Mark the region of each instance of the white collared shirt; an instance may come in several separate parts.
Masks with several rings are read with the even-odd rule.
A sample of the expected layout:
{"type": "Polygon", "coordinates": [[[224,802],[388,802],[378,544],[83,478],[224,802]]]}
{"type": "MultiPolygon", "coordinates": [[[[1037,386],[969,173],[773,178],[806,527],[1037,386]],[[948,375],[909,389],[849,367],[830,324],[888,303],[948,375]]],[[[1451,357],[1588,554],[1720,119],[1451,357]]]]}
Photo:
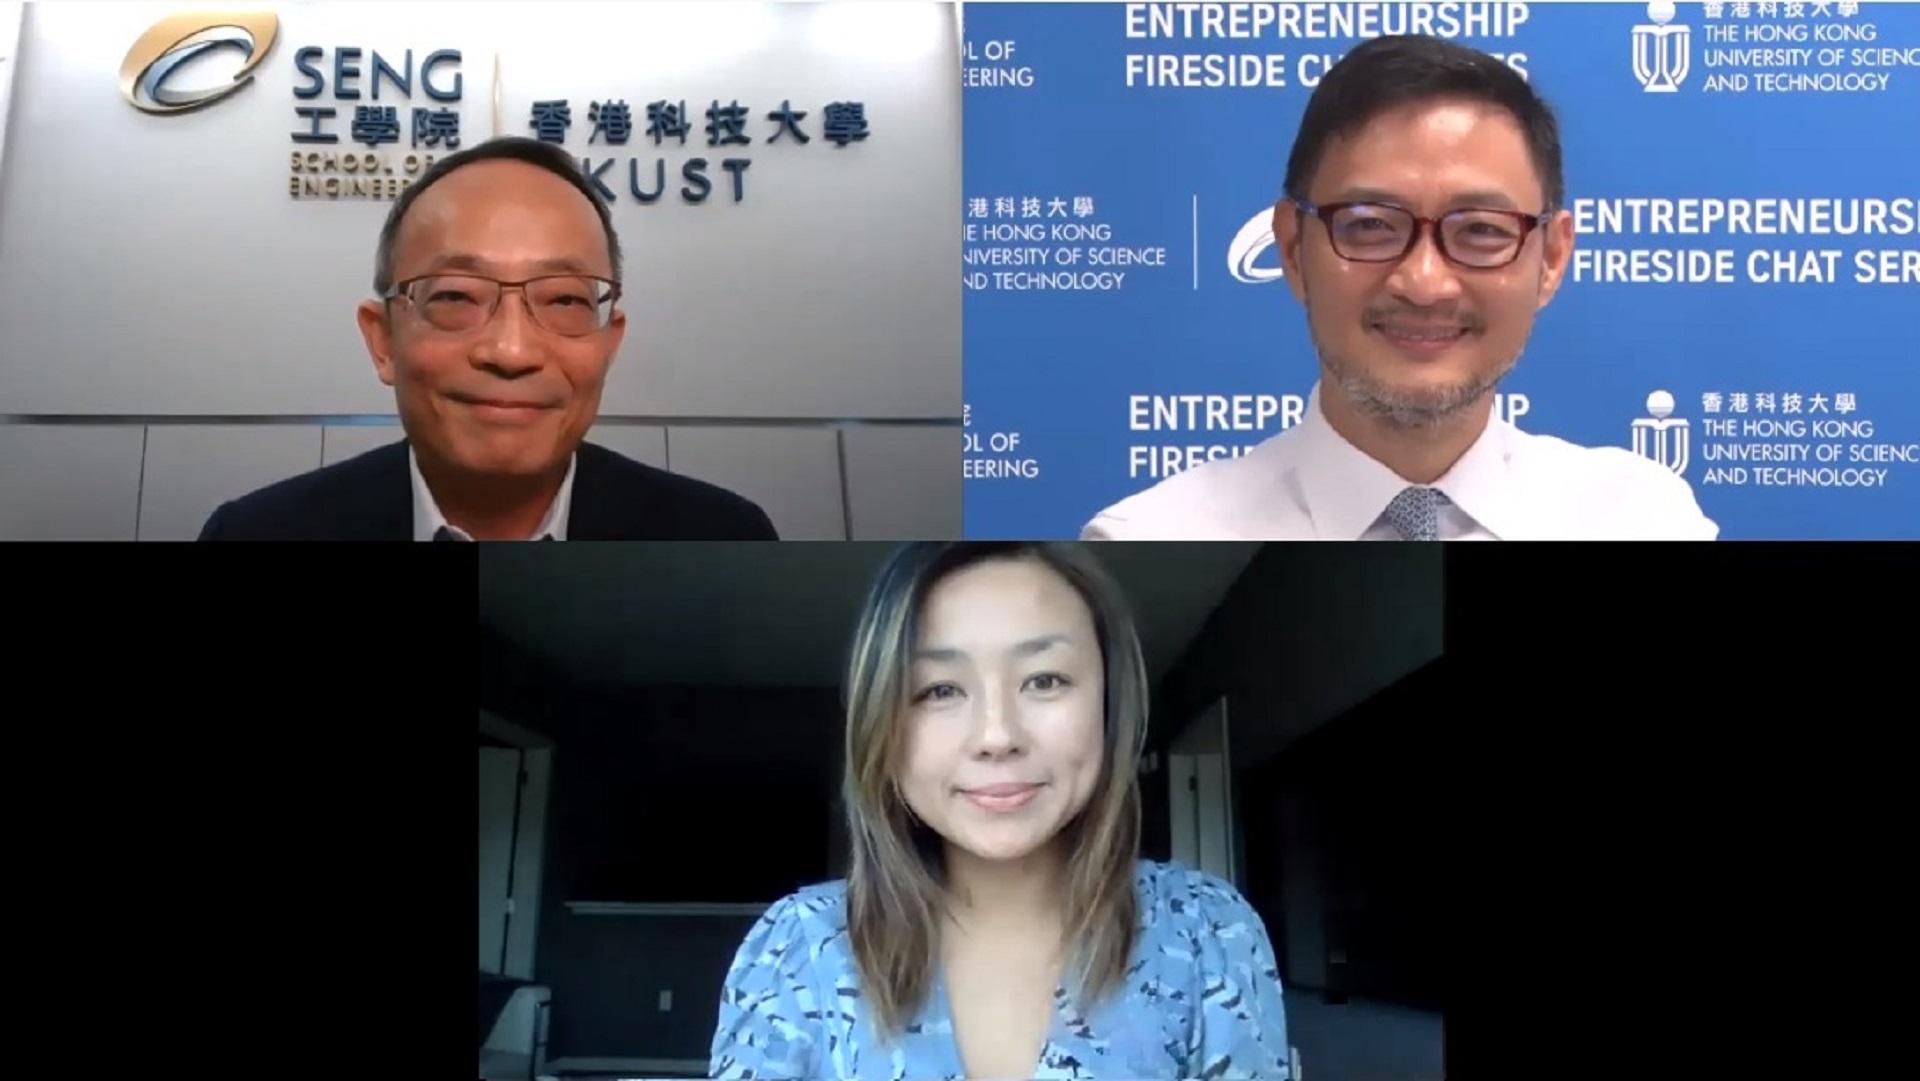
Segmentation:
{"type": "MultiPolygon", "coordinates": [[[[1399,533],[1381,517],[1390,501],[1411,484],[1351,444],[1325,421],[1316,385],[1300,424],[1264,441],[1243,457],[1214,460],[1181,472],[1100,512],[1082,530],[1083,539],[1144,540],[1398,539],[1399,533]]],[[[1719,528],[1701,512],[1689,484],[1661,465],[1621,448],[1587,448],[1550,436],[1524,432],[1493,415],[1482,434],[1433,486],[1448,496],[1438,513],[1439,539],[1715,539],[1719,528]]]]}
{"type": "MultiPolygon", "coordinates": [[[[430,491],[420,470],[413,449],[409,447],[408,456],[413,498],[413,540],[418,541],[432,541],[437,531],[444,527],[458,540],[471,541],[475,538],[447,522],[430,491]]],[[[541,522],[528,539],[539,540],[550,537],[556,541],[566,541],[566,528],[570,509],[571,493],[578,455],[571,458],[561,486],[541,522]]]]}

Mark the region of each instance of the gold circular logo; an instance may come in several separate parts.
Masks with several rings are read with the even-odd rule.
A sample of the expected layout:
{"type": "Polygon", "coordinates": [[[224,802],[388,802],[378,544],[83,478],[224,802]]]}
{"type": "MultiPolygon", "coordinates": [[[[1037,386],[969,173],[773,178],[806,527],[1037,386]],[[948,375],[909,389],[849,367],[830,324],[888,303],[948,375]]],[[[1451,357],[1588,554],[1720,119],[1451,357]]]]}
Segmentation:
{"type": "Polygon", "coordinates": [[[178,113],[198,108],[230,95],[251,80],[253,71],[264,59],[277,37],[278,19],[273,13],[195,13],[170,15],[152,26],[133,43],[120,68],[120,87],[123,97],[136,108],[155,114],[178,113]],[[165,82],[181,65],[206,53],[224,48],[245,53],[245,60],[227,84],[183,91],[169,89],[165,82]]]}

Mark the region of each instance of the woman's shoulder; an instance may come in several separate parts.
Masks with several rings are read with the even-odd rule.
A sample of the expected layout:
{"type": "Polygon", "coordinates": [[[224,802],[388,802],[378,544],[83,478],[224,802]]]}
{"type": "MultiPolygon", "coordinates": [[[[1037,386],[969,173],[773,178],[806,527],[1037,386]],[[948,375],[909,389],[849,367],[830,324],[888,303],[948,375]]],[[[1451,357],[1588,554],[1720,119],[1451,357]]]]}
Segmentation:
{"type": "Polygon", "coordinates": [[[839,1016],[836,989],[847,984],[847,953],[845,949],[845,884],[832,881],[802,888],[770,904],[746,931],[722,988],[720,1011],[710,1055],[712,1077],[816,1077],[831,1041],[827,1028],[839,1016]]]}
{"type": "Polygon", "coordinates": [[[831,880],[803,887],[788,894],[768,908],[768,915],[779,913],[782,917],[810,925],[819,924],[845,926],[847,886],[845,880],[831,880]]]}
{"type": "Polygon", "coordinates": [[[837,880],[803,887],[770,904],[747,931],[734,963],[736,972],[747,968],[777,966],[782,960],[815,963],[844,936],[846,928],[846,890],[844,881],[837,880]],[[801,952],[790,956],[797,946],[801,952]]]}
{"type": "Polygon", "coordinates": [[[1140,914],[1143,930],[1184,930],[1218,933],[1259,918],[1242,894],[1232,884],[1217,876],[1176,862],[1139,860],[1136,869],[1136,882],[1140,903],[1140,914]]]}

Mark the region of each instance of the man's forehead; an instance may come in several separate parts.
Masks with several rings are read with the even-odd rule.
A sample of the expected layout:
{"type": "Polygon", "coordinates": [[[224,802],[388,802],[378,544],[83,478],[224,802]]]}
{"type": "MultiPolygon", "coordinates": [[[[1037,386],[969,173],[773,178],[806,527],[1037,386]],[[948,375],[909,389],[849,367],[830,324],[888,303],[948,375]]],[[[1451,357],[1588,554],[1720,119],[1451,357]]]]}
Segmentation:
{"type": "MultiPolygon", "coordinates": [[[[407,255],[416,243],[430,242],[437,248],[451,244],[472,258],[487,258],[486,244],[496,240],[518,249],[536,240],[539,252],[513,252],[510,256],[591,263],[596,272],[605,273],[609,254],[598,214],[584,195],[563,178],[538,166],[510,159],[478,162],[451,172],[421,193],[402,221],[396,240],[397,254],[407,255]]],[[[419,258],[440,253],[419,252],[419,258]]]]}
{"type": "Polygon", "coordinates": [[[445,250],[433,254],[422,268],[435,272],[451,272],[466,271],[486,275],[508,272],[524,272],[534,274],[569,274],[596,275],[601,272],[590,260],[573,256],[557,256],[502,259],[498,257],[459,250],[445,250]]]}
{"type": "Polygon", "coordinates": [[[1322,201],[1387,198],[1394,202],[1487,203],[1492,194],[1505,196],[1493,202],[1529,206],[1542,198],[1542,184],[1518,120],[1498,105],[1468,100],[1438,99],[1404,104],[1382,112],[1355,131],[1330,140],[1313,185],[1322,201]]]}
{"type": "Polygon", "coordinates": [[[1331,139],[1330,146],[1340,144],[1354,145],[1417,133],[1433,141],[1444,143],[1501,134],[1509,135],[1524,144],[1524,134],[1517,118],[1507,109],[1492,102],[1469,98],[1443,96],[1400,103],[1381,110],[1354,129],[1331,139]]]}

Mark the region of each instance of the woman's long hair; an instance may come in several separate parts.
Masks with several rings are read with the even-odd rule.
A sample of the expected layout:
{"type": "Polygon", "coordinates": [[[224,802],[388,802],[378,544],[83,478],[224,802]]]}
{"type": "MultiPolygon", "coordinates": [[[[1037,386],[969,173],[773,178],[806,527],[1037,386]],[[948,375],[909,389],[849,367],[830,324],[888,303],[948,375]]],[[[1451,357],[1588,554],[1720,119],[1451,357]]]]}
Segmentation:
{"type": "Polygon", "coordinates": [[[1138,916],[1134,882],[1141,818],[1137,765],[1146,735],[1149,686],[1133,620],[1118,588],[1091,554],[1070,544],[1000,544],[954,542],[904,545],[882,568],[865,603],[853,638],[846,682],[846,765],[843,784],[852,852],[847,888],[849,933],[864,996],[882,1040],[894,1038],[927,999],[933,978],[941,917],[947,904],[941,839],[913,817],[894,782],[904,740],[901,719],[914,636],[926,597],[936,583],[960,568],[991,559],[1032,559],[1062,576],[1086,603],[1096,629],[1104,670],[1102,771],[1084,809],[1062,831],[1066,854],[1064,946],[1083,1001],[1093,1003],[1120,987],[1136,937],[1138,916]]]}

